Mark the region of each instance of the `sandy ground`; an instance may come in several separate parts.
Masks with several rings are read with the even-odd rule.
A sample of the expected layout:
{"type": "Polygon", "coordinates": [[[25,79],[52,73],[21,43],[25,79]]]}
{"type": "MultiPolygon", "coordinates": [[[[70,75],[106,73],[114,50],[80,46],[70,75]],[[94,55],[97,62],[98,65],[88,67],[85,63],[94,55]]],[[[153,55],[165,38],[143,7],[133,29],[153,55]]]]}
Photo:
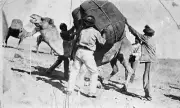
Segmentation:
{"type": "MultiPolygon", "coordinates": [[[[53,76],[50,77],[44,74],[45,70],[55,61],[57,57],[49,54],[50,50],[48,46],[44,43],[41,44],[39,49],[41,53],[38,55],[34,52],[36,43],[35,38],[29,38],[24,41],[21,46],[22,50],[18,50],[15,48],[19,40],[11,37],[8,42],[9,48],[3,48],[4,52],[4,62],[6,66],[6,70],[12,74],[11,81],[11,86],[10,90],[6,91],[3,96],[4,108],[65,108],[65,103],[66,95],[63,93],[67,86],[67,82],[63,80],[63,64],[58,67],[53,73],[53,76]],[[18,54],[21,56],[14,56],[18,54]]],[[[74,101],[69,100],[71,108],[111,108],[109,107],[118,108],[180,108],[180,60],[164,59],[160,59],[157,64],[153,65],[157,67],[152,72],[152,94],[153,100],[149,102],[140,99],[139,97],[144,95],[142,87],[142,78],[144,66],[143,64],[139,65],[136,74],[135,82],[129,85],[128,93],[122,93],[118,91],[124,81],[124,69],[119,63],[120,71],[111,80],[111,82],[108,86],[109,89],[98,89],[98,97],[95,99],[86,97],[84,94],[88,91],[88,87],[81,86],[83,92],[79,94],[73,94],[74,98],[74,101]]],[[[108,63],[107,65],[100,67],[100,69],[102,76],[106,76],[112,71],[108,63]]],[[[68,108],[67,105],[66,103],[66,108],[68,108]]]]}

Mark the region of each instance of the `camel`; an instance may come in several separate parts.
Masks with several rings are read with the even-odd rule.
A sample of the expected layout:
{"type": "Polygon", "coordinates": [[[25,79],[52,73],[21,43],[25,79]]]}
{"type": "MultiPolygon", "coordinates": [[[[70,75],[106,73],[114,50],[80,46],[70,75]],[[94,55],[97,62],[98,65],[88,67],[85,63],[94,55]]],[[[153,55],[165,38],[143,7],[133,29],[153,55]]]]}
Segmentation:
{"type": "Polygon", "coordinates": [[[127,75],[126,82],[123,87],[122,90],[127,91],[127,87],[131,76],[134,72],[129,63],[129,59],[131,54],[132,54],[132,47],[131,42],[127,39],[125,31],[125,21],[126,19],[121,13],[115,6],[115,5],[110,2],[106,1],[97,1],[89,0],[85,1],[78,7],[72,11],[72,16],[74,20],[74,25],[77,29],[81,28],[81,23],[83,18],[87,15],[92,15],[95,17],[96,21],[96,28],[100,33],[105,35],[106,40],[106,44],[102,47],[98,48],[97,44],[97,49],[94,54],[97,65],[98,66],[105,65],[103,64],[110,63],[111,65],[113,70],[109,77],[105,78],[103,82],[107,82],[110,78],[118,72],[117,60],[118,61],[124,66],[124,68],[128,71],[128,76],[126,72],[126,77],[127,75]]]}
{"type": "MultiPolygon", "coordinates": [[[[43,39],[42,35],[39,35],[37,38],[36,43],[37,41],[36,48],[36,53],[39,54],[39,46],[41,43],[42,41],[43,43],[43,39]]],[[[51,56],[52,55],[54,54],[54,53],[52,49],[50,51],[51,56]]]]}
{"type": "MultiPolygon", "coordinates": [[[[36,43],[37,41],[36,48],[36,53],[39,54],[39,46],[41,42],[45,41],[41,33],[37,38],[36,43]]],[[[41,26],[37,23],[33,23],[31,19],[30,23],[31,22],[35,25],[35,29],[33,30],[33,34],[34,34],[39,31],[42,30],[41,26]]],[[[34,14],[30,16],[32,19],[34,18],[38,21],[36,22],[40,22],[43,17],[42,17],[38,15],[34,14]]],[[[51,49],[50,54],[53,55],[54,54],[53,49],[51,49]]],[[[54,23],[54,22],[53,21],[53,23],[54,23]]]]}
{"type": "MultiPolygon", "coordinates": [[[[125,68],[127,70],[131,73],[133,73],[133,71],[129,63],[129,58],[132,52],[132,46],[130,42],[127,38],[124,30],[122,34],[123,36],[123,38],[119,41],[116,42],[112,45],[111,46],[110,52],[111,58],[103,62],[102,61],[103,53],[107,53],[104,50],[96,51],[94,55],[95,55],[95,59],[97,63],[98,66],[100,66],[107,63],[110,63],[113,69],[112,73],[111,73],[110,77],[106,78],[106,80],[109,80],[114,74],[118,72],[117,60],[121,61],[120,62],[125,68]]],[[[35,31],[40,31],[43,37],[45,42],[59,55],[62,55],[62,45],[59,44],[63,41],[62,40],[57,32],[57,30],[52,19],[47,17],[45,17],[45,18],[35,14],[34,14],[29,17],[31,17],[30,22],[36,25],[35,31]]],[[[77,32],[81,27],[81,20],[75,20],[77,19],[73,17],[74,19],[74,27],[75,25],[77,32]]],[[[80,16],[75,16],[78,17],[80,16]]],[[[80,17],[79,19],[81,19],[80,17]]],[[[99,49],[101,49],[100,47],[99,49]]]]}
{"type": "Polygon", "coordinates": [[[15,38],[19,39],[19,40],[18,44],[17,49],[19,49],[19,46],[25,38],[32,36],[32,33],[31,32],[27,32],[24,28],[23,26],[23,22],[19,19],[13,19],[11,23],[11,25],[8,29],[6,34],[5,32],[6,35],[4,41],[5,39],[5,46],[7,46],[7,43],[10,36],[14,37],[15,38]]]}
{"type": "MultiPolygon", "coordinates": [[[[36,14],[33,14],[29,17],[31,18],[30,21],[32,23],[36,26],[33,31],[33,34],[37,33],[35,32],[40,32],[40,42],[43,41],[47,44],[49,45],[49,47],[59,55],[63,55],[63,48],[61,44],[62,44],[62,40],[60,36],[59,35],[58,31],[55,25],[54,26],[54,22],[53,19],[46,17],[42,17],[36,14]]],[[[37,46],[38,48],[38,45],[37,46]]]]}

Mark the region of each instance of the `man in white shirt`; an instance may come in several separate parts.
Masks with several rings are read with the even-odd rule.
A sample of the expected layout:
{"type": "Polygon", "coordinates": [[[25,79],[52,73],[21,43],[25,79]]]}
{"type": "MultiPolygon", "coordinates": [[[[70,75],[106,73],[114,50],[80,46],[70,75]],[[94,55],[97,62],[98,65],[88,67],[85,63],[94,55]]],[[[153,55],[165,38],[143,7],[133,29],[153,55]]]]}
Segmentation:
{"type": "Polygon", "coordinates": [[[101,35],[99,31],[98,31],[94,28],[95,22],[95,18],[92,16],[86,16],[83,20],[83,28],[81,32],[80,31],[80,36],[78,44],[78,48],[76,52],[73,64],[70,72],[68,84],[68,93],[71,94],[74,90],[76,79],[76,78],[79,73],[79,71],[84,63],[90,73],[91,76],[90,91],[87,95],[91,97],[96,97],[96,89],[98,82],[98,75],[99,75],[96,63],[94,57],[94,52],[96,49],[96,41],[100,42],[98,43],[104,45],[106,40],[101,36],[101,35]]]}

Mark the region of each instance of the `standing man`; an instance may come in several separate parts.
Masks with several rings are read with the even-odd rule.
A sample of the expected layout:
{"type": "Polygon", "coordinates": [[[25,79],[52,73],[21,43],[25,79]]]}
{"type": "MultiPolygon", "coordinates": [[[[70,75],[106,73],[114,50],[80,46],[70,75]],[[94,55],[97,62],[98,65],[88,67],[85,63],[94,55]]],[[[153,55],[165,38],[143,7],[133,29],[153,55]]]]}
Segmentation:
{"type": "MultiPolygon", "coordinates": [[[[131,83],[133,83],[135,76],[135,72],[137,67],[139,63],[139,60],[141,56],[141,43],[140,45],[141,41],[136,37],[135,39],[135,43],[132,44],[133,50],[132,51],[132,55],[130,56],[130,60],[129,61],[133,70],[134,70],[134,72],[131,77],[130,80],[131,83]]],[[[127,78],[127,70],[126,72],[126,80],[127,78]]]]}
{"type": "Polygon", "coordinates": [[[152,39],[152,36],[154,36],[155,31],[147,25],[145,27],[143,31],[145,33],[143,34],[138,33],[134,28],[132,28],[128,23],[126,19],[126,23],[128,27],[130,32],[137,38],[140,40],[141,40],[142,53],[140,60],[141,63],[145,63],[145,69],[143,77],[143,86],[145,93],[145,99],[150,100],[148,101],[152,100],[151,94],[150,91],[150,87],[151,89],[150,84],[151,81],[150,76],[151,66],[153,62],[156,62],[156,50],[154,42],[152,39]]]}
{"type": "Polygon", "coordinates": [[[70,73],[70,77],[68,83],[68,94],[72,94],[72,93],[74,90],[76,79],[77,76],[83,64],[86,66],[88,71],[89,71],[91,75],[90,92],[87,94],[91,97],[96,97],[96,89],[98,81],[98,71],[96,63],[93,55],[95,50],[96,50],[96,41],[103,45],[105,44],[105,39],[101,36],[100,32],[95,29],[95,19],[94,17],[89,15],[90,16],[86,16],[83,20],[83,28],[80,34],[78,45],[78,49],[77,49],[70,73]]]}
{"type": "Polygon", "coordinates": [[[67,25],[65,23],[61,23],[59,27],[61,31],[60,35],[63,40],[63,45],[64,55],[59,55],[57,60],[46,72],[49,74],[51,74],[54,69],[60,64],[61,64],[62,61],[64,61],[64,76],[65,80],[68,80],[69,78],[69,74],[68,76],[69,72],[69,59],[71,55],[72,49],[72,40],[73,40],[75,35],[77,34],[75,33],[74,32],[74,28],[75,30],[74,26],[69,30],[67,30],[67,25]]]}

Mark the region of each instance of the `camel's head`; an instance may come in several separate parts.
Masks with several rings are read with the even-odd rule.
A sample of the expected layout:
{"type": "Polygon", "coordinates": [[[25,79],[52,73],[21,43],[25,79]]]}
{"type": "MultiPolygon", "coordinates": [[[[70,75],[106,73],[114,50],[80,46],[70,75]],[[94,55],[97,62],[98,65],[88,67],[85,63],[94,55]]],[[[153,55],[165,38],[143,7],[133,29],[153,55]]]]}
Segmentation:
{"type": "Polygon", "coordinates": [[[36,26],[40,26],[42,22],[42,17],[36,14],[33,14],[29,17],[31,18],[30,21],[32,23],[36,25],[36,26]]]}
{"type": "Polygon", "coordinates": [[[33,14],[29,17],[31,17],[30,22],[34,24],[38,27],[47,28],[49,25],[54,26],[54,22],[53,19],[46,17],[42,17],[36,14],[33,14]]]}

